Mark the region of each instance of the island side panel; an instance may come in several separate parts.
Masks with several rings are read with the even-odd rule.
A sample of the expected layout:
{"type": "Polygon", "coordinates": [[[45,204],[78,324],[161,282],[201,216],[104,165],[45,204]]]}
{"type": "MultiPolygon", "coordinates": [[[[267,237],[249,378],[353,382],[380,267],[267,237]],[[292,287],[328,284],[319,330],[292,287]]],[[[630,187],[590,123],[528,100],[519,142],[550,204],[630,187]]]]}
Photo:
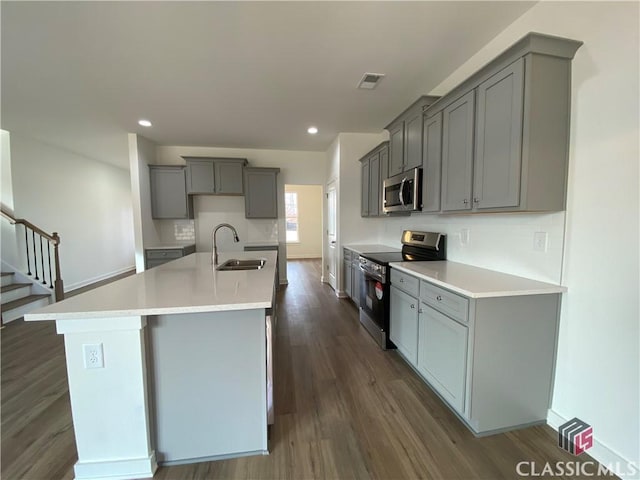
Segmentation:
{"type": "Polygon", "coordinates": [[[153,396],[154,443],[159,463],[187,463],[230,456],[267,453],[266,348],[265,309],[239,311],[149,316],[149,333],[150,391],[153,396]]]}
{"type": "Polygon", "coordinates": [[[145,319],[138,316],[113,319],[88,319],[60,320],[56,321],[58,332],[64,335],[70,397],[78,457],[78,461],[74,467],[76,479],[91,479],[107,477],[130,478],[146,478],[152,476],[156,469],[155,454],[151,448],[150,419],[147,398],[147,377],[144,333],[145,319]],[[83,345],[102,345],[104,366],[100,368],[85,368],[83,345]],[[106,331],[107,325],[112,331],[106,331]]]}

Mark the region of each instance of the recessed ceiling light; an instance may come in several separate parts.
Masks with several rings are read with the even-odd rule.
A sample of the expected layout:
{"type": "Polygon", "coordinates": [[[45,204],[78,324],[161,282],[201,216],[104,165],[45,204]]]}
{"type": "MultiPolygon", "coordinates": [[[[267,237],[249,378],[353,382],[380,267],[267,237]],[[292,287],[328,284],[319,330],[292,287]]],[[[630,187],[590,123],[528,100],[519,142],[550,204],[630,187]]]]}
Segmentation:
{"type": "Polygon", "coordinates": [[[308,133],[314,135],[318,133],[318,128],[314,126],[312,126],[307,129],[308,133]]]}
{"type": "Polygon", "coordinates": [[[142,119],[138,121],[138,124],[145,127],[151,127],[152,125],[152,123],[148,120],[142,119]]]}

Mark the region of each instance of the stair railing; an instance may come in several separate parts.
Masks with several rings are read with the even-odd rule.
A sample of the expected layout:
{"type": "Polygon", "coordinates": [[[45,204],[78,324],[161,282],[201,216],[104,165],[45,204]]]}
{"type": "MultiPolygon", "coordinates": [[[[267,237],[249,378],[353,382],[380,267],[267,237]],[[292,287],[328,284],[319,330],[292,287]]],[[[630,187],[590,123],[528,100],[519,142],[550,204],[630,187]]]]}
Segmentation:
{"type": "Polygon", "coordinates": [[[61,275],[60,269],[59,252],[60,238],[57,232],[49,234],[25,219],[16,218],[2,205],[0,212],[13,225],[23,225],[24,229],[26,257],[27,275],[32,277],[46,286],[53,289],[56,302],[64,299],[63,281],[61,275]],[[53,250],[55,278],[52,277],[52,272],[51,249],[53,245],[53,250]],[[46,249],[48,269],[45,268],[45,252],[43,244],[46,239],[47,247],[46,249]],[[48,284],[47,281],[47,270],[48,270],[48,284]],[[36,240],[36,234],[40,240],[36,240]]]}

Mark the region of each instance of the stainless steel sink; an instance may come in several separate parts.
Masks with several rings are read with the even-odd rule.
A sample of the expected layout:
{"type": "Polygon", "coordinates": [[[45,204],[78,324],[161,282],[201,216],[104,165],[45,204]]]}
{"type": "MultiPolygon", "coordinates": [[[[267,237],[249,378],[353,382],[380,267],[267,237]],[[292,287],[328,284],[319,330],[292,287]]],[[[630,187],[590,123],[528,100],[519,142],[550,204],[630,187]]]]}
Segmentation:
{"type": "Polygon", "coordinates": [[[262,259],[248,259],[244,260],[234,259],[230,259],[215,268],[220,271],[250,270],[258,270],[264,267],[266,260],[262,259]]]}

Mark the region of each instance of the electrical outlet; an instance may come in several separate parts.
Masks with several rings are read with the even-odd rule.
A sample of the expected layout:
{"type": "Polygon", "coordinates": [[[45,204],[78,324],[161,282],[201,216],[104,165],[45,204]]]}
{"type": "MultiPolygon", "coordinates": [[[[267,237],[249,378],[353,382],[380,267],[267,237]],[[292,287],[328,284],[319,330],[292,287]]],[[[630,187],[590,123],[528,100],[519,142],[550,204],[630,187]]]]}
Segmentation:
{"type": "Polygon", "coordinates": [[[533,250],[540,252],[547,252],[548,244],[548,232],[535,232],[534,235],[533,250]]]}
{"type": "Polygon", "coordinates": [[[103,346],[100,342],[100,344],[83,344],[83,351],[84,365],[85,369],[103,368],[104,366],[103,346]]]}
{"type": "Polygon", "coordinates": [[[462,228],[460,232],[460,242],[462,246],[469,245],[470,233],[469,229],[465,228],[462,228]]]}

